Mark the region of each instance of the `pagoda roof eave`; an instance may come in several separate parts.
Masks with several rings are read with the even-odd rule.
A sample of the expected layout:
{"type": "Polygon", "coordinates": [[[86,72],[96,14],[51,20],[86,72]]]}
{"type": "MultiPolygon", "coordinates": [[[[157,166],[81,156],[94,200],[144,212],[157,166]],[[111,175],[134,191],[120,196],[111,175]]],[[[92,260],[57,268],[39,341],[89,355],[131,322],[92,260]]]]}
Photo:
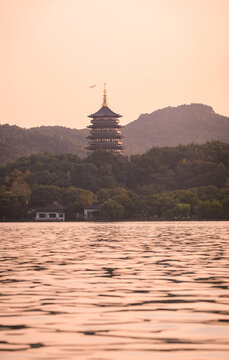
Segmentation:
{"type": "Polygon", "coordinates": [[[106,106],[102,106],[97,112],[88,116],[89,118],[102,117],[113,117],[118,118],[123,116],[114,112],[106,106]]]}

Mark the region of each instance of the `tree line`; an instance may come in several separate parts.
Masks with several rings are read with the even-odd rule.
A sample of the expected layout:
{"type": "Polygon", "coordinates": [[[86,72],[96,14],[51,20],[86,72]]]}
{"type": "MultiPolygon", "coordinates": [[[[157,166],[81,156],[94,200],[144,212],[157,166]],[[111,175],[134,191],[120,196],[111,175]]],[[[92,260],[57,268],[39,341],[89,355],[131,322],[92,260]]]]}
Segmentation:
{"type": "Polygon", "coordinates": [[[98,219],[107,220],[136,219],[168,220],[197,219],[229,219],[229,144],[216,141],[200,145],[194,144],[171,147],[155,147],[141,155],[133,155],[129,157],[104,151],[95,151],[83,159],[73,154],[55,154],[43,153],[21,158],[14,162],[0,169],[0,219],[26,219],[30,216],[28,211],[39,206],[44,206],[56,201],[64,205],[67,220],[75,220],[77,212],[82,214],[83,208],[97,202],[101,203],[101,211],[98,215],[98,219]]]}

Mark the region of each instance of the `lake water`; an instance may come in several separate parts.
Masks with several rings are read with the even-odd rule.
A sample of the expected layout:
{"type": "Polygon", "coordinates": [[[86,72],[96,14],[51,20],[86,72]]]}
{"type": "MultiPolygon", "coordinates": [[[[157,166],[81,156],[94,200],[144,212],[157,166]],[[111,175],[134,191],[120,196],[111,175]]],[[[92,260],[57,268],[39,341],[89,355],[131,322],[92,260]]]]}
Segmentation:
{"type": "Polygon", "coordinates": [[[0,223],[0,358],[22,360],[35,359],[124,360],[146,360],[150,359],[165,360],[220,360],[229,358],[229,222],[124,222],[117,223],[0,223]]]}

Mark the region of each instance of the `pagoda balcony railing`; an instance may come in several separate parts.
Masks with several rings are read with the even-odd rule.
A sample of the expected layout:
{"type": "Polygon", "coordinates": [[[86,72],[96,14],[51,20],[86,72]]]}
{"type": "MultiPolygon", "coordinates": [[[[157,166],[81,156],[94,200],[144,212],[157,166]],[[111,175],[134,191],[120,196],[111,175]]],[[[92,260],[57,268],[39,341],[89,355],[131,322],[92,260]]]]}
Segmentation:
{"type": "Polygon", "coordinates": [[[89,134],[88,136],[91,138],[110,138],[108,139],[113,138],[122,138],[124,137],[120,134],[115,133],[111,134],[107,133],[103,134],[105,133],[98,133],[96,134],[89,134]]]}
{"type": "Polygon", "coordinates": [[[91,139],[90,143],[92,144],[103,143],[118,143],[122,144],[122,140],[121,139],[109,138],[96,138],[91,139]]]}
{"type": "Polygon", "coordinates": [[[94,121],[115,121],[119,122],[120,120],[118,118],[114,117],[106,117],[102,116],[104,117],[93,117],[91,121],[93,122],[94,121]]]}
{"type": "Polygon", "coordinates": [[[121,131],[115,128],[116,129],[112,128],[101,128],[97,129],[92,129],[90,133],[91,135],[100,134],[121,134],[121,131]]]}
{"type": "Polygon", "coordinates": [[[103,148],[99,149],[94,149],[87,147],[84,149],[91,151],[101,150],[110,152],[119,154],[123,154],[123,148],[119,149],[109,149],[105,148],[101,149],[103,148]]]}
{"type": "Polygon", "coordinates": [[[91,123],[94,124],[96,123],[97,124],[104,124],[108,123],[113,124],[119,124],[119,120],[117,119],[112,119],[100,120],[95,119],[91,120],[91,123]]]}
{"type": "Polygon", "coordinates": [[[121,145],[110,146],[109,144],[101,144],[98,146],[93,145],[89,144],[88,149],[123,149],[123,146],[121,145]]]}
{"type": "Polygon", "coordinates": [[[111,138],[117,139],[121,139],[123,138],[121,134],[117,134],[113,133],[114,134],[91,134],[86,138],[89,139],[113,139],[111,138]]]}
{"type": "Polygon", "coordinates": [[[114,128],[118,128],[116,129],[122,128],[122,126],[117,124],[111,124],[105,123],[103,124],[94,124],[87,126],[87,128],[96,129],[100,129],[105,128],[103,129],[107,128],[105,129],[114,128]]]}
{"type": "Polygon", "coordinates": [[[92,143],[96,143],[94,144],[101,143],[122,143],[122,140],[118,138],[94,138],[89,142],[92,143]]]}
{"type": "Polygon", "coordinates": [[[104,146],[106,145],[96,146],[90,145],[86,148],[89,150],[96,150],[100,149],[111,150],[123,150],[123,147],[121,145],[111,146],[104,146]]]}
{"type": "Polygon", "coordinates": [[[110,122],[106,121],[108,122],[91,122],[90,126],[91,125],[98,127],[104,128],[111,127],[111,128],[117,126],[122,126],[120,125],[116,122],[110,122]]]}

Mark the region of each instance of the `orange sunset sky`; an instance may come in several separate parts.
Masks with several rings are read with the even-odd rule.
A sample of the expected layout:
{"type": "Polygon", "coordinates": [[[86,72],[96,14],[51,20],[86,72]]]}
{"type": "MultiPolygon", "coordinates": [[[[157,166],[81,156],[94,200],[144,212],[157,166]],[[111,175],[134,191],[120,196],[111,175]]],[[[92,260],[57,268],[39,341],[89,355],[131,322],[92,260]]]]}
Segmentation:
{"type": "Polygon", "coordinates": [[[103,83],[107,82],[108,104],[113,111],[123,114],[121,121],[123,125],[138,118],[141,113],[149,113],[160,108],[196,102],[212,106],[217,113],[229,116],[229,0],[0,0],[0,124],[8,123],[28,128],[43,125],[58,125],[81,129],[89,124],[88,115],[98,110],[102,103],[103,83]],[[95,88],[88,88],[95,84],[95,88]]]}

